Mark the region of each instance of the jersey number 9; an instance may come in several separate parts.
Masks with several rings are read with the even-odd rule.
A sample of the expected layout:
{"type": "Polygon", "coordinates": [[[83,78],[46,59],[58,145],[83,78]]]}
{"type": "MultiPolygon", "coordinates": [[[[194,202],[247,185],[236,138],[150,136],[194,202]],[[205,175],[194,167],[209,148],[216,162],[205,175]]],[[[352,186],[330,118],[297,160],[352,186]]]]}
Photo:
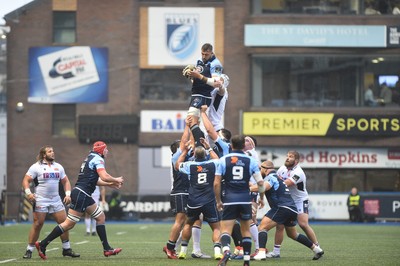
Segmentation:
{"type": "Polygon", "coordinates": [[[243,167],[241,166],[233,166],[232,168],[232,172],[233,180],[242,180],[243,178],[243,167]]]}

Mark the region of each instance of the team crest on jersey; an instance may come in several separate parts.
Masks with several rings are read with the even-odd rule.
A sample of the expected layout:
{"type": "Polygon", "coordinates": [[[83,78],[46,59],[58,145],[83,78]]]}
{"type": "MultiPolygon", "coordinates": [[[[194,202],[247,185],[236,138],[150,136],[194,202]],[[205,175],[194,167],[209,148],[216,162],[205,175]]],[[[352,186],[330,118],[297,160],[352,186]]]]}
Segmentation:
{"type": "Polygon", "coordinates": [[[167,47],[170,53],[177,58],[184,59],[191,55],[195,50],[197,46],[198,40],[198,32],[199,14],[182,14],[172,13],[170,14],[165,14],[165,22],[167,34],[167,47]]]}
{"type": "Polygon", "coordinates": [[[297,182],[300,178],[300,177],[296,175],[295,174],[292,178],[297,182]]]}
{"type": "Polygon", "coordinates": [[[197,166],[197,172],[202,172],[203,170],[202,166],[197,166]]]}
{"type": "Polygon", "coordinates": [[[231,162],[232,164],[236,164],[238,161],[238,157],[234,156],[232,157],[231,158],[231,162]]]}

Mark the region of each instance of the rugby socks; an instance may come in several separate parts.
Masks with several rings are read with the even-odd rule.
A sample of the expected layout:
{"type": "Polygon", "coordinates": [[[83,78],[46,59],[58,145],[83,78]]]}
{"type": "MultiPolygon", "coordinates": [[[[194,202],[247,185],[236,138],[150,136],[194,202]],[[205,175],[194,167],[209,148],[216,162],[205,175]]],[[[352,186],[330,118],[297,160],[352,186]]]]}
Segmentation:
{"type": "Polygon", "coordinates": [[[250,255],[252,243],[252,241],[251,237],[243,237],[242,245],[243,247],[244,254],[243,258],[244,262],[249,262],[250,260],[250,255]]]}
{"type": "Polygon", "coordinates": [[[302,234],[298,234],[297,239],[296,237],[296,241],[308,247],[309,248],[311,248],[313,245],[312,241],[306,237],[306,236],[302,234]]]}
{"type": "Polygon", "coordinates": [[[226,233],[223,233],[220,238],[222,247],[223,247],[223,252],[228,251],[230,251],[230,247],[231,239],[230,235],[226,233]]]}
{"type": "Polygon", "coordinates": [[[188,241],[184,240],[182,240],[181,245],[181,249],[180,253],[186,254],[187,252],[188,245],[188,241]]]}
{"type": "MultiPolygon", "coordinates": [[[[182,232],[181,230],[178,238],[175,243],[175,250],[176,248],[176,247],[180,246],[182,241],[182,232]]],[[[172,242],[174,241],[168,240],[172,242]]]]}
{"type": "Polygon", "coordinates": [[[258,235],[259,246],[260,250],[261,248],[264,249],[266,248],[267,238],[268,240],[268,235],[266,230],[261,230],[258,235]]]}
{"type": "Polygon", "coordinates": [[[256,224],[254,223],[252,223],[250,227],[250,231],[252,238],[254,242],[255,249],[259,249],[258,233],[258,229],[256,224]]]}
{"type": "Polygon", "coordinates": [[[280,255],[280,251],[281,245],[279,245],[275,244],[274,246],[273,253],[277,255],[280,255]]]}
{"type": "Polygon", "coordinates": [[[70,249],[70,241],[69,240],[65,240],[63,241],[62,242],[62,248],[65,249],[70,249]]]}
{"type": "Polygon", "coordinates": [[[196,147],[201,146],[203,146],[200,141],[200,138],[204,138],[204,134],[201,130],[199,126],[197,124],[190,127],[190,129],[191,131],[195,141],[195,145],[196,147]]]}
{"type": "Polygon", "coordinates": [[[234,243],[236,247],[241,246],[242,241],[242,237],[240,229],[240,225],[237,223],[235,223],[232,231],[232,236],[234,243]]]}
{"type": "Polygon", "coordinates": [[[201,227],[195,226],[193,226],[192,229],[193,247],[193,253],[197,253],[201,252],[200,244],[201,236],[201,227]]]}
{"type": "Polygon", "coordinates": [[[96,228],[97,233],[102,243],[104,251],[105,250],[110,250],[112,249],[109,244],[107,238],[105,226],[104,224],[99,224],[101,225],[97,225],[96,228]]]}
{"type": "Polygon", "coordinates": [[[220,254],[222,253],[221,249],[222,249],[221,243],[217,242],[214,242],[214,254],[220,254]]]}
{"type": "Polygon", "coordinates": [[[28,244],[26,250],[29,250],[33,252],[36,248],[35,249],[35,245],[32,245],[28,244]]]}
{"type": "Polygon", "coordinates": [[[91,218],[90,221],[91,219],[91,231],[92,233],[96,232],[95,228],[96,228],[97,223],[95,219],[91,218]]]}
{"type": "Polygon", "coordinates": [[[91,225],[91,218],[85,218],[86,233],[91,233],[91,229],[90,231],[91,225]]]}
{"type": "Polygon", "coordinates": [[[57,225],[47,237],[41,241],[40,240],[40,245],[45,248],[46,248],[48,244],[56,238],[60,236],[60,235],[64,233],[64,231],[60,225],[57,225]]]}
{"type": "Polygon", "coordinates": [[[169,240],[168,239],[167,245],[166,245],[168,250],[175,250],[176,246],[176,242],[169,240]]]}

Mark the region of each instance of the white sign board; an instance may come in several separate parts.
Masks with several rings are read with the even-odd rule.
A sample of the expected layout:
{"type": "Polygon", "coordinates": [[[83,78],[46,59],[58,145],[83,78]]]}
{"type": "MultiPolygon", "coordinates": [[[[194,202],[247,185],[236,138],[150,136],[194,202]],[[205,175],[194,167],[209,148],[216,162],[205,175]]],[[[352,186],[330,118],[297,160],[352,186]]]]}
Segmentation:
{"type": "Polygon", "coordinates": [[[93,57],[90,47],[72,47],[66,49],[38,57],[38,60],[42,75],[47,89],[48,95],[52,95],[63,92],[72,90],[87,85],[98,82],[99,78],[98,72],[93,57]]]}
{"type": "MultiPolygon", "coordinates": [[[[344,194],[309,194],[309,219],[322,220],[348,220],[349,218],[347,207],[347,199],[348,195],[344,194]]],[[[257,215],[257,219],[261,219],[267,212],[270,208],[266,200],[263,201],[267,204],[263,209],[259,209],[257,215]]]]}
{"type": "Polygon", "coordinates": [[[190,64],[194,64],[201,56],[201,44],[208,43],[214,44],[215,28],[215,8],[200,7],[192,8],[166,7],[150,7],[148,17],[148,64],[151,66],[163,65],[164,66],[180,66],[190,64]]]}
{"type": "MultiPolygon", "coordinates": [[[[369,168],[395,168],[400,169],[400,150],[383,148],[364,148],[351,147],[347,148],[301,148],[295,149],[301,154],[300,163],[303,168],[360,168],[364,169],[369,168]]],[[[286,159],[286,154],[290,148],[276,148],[260,147],[256,150],[259,152],[261,160],[271,159],[277,168],[282,165],[286,159]]]]}

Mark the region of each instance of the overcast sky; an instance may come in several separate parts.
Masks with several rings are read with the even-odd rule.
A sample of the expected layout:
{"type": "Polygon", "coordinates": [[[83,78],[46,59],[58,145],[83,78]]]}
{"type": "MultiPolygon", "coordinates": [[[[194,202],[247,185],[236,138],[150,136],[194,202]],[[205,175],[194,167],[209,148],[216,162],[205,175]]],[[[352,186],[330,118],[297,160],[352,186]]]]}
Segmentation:
{"type": "Polygon", "coordinates": [[[4,25],[5,24],[5,20],[3,19],[4,15],[28,3],[34,1],[32,0],[0,0],[0,25],[4,25]]]}

